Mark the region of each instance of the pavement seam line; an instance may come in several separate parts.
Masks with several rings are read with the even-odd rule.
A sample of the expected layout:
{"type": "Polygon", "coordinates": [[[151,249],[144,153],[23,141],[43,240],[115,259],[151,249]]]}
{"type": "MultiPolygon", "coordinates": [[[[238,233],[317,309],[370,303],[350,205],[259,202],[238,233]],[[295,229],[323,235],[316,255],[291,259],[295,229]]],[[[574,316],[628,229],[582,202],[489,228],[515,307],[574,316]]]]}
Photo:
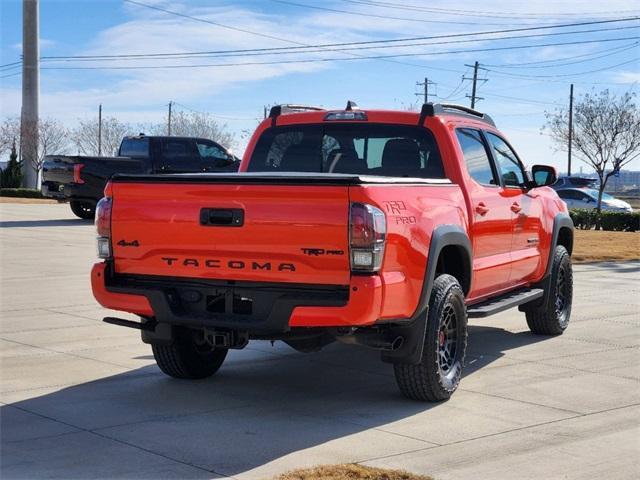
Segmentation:
{"type": "Polygon", "coordinates": [[[92,361],[103,364],[123,368],[128,370],[132,367],[111,362],[100,360],[93,358],[80,355],[69,352],[65,352],[57,350],[50,348],[38,346],[14,340],[10,340],[2,337],[2,340],[9,342],[42,350],[63,355],[68,355],[72,357],[79,358],[92,361]]]}
{"type": "Polygon", "coordinates": [[[407,451],[402,453],[392,454],[356,461],[355,463],[359,464],[396,457],[428,450],[450,446],[459,444],[502,435],[515,432],[552,424],[559,423],[566,421],[610,412],[627,408],[631,408],[640,405],[640,403],[636,403],[607,409],[595,412],[580,414],[560,419],[552,420],[526,426],[518,427],[500,432],[472,437],[467,439],[446,443],[441,445],[407,451]]]}
{"type": "MultiPolygon", "coordinates": [[[[236,478],[203,467],[176,459],[168,456],[119,439],[111,437],[94,430],[88,429],[59,420],[40,413],[34,412],[28,409],[14,405],[10,405],[12,407],[27,413],[38,416],[42,418],[62,424],[69,427],[77,429],[75,432],[67,432],[63,435],[68,435],[83,432],[97,436],[104,439],[146,452],[155,456],[161,457],[173,462],[181,464],[226,478],[236,478]]],[[[30,439],[32,441],[38,439],[30,439]]]]}

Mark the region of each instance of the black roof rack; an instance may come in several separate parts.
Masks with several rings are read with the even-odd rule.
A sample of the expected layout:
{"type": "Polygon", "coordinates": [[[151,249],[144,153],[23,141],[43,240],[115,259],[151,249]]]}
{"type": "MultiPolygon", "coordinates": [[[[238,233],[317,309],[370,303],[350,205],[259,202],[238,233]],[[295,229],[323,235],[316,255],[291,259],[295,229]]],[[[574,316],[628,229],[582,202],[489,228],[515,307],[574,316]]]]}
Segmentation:
{"type": "Polygon", "coordinates": [[[426,117],[432,117],[437,115],[446,113],[471,117],[475,119],[483,121],[488,124],[495,127],[495,123],[490,116],[465,106],[454,104],[426,103],[422,106],[420,118],[420,126],[426,117]]]}

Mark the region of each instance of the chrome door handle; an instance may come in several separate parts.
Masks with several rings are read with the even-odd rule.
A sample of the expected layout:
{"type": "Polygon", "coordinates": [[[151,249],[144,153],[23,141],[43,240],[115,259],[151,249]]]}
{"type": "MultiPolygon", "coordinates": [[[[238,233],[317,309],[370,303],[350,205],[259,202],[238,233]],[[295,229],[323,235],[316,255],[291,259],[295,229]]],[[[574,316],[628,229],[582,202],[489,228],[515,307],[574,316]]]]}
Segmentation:
{"type": "Polygon", "coordinates": [[[511,207],[511,210],[515,213],[519,213],[522,209],[518,203],[516,202],[514,202],[511,207]]]}

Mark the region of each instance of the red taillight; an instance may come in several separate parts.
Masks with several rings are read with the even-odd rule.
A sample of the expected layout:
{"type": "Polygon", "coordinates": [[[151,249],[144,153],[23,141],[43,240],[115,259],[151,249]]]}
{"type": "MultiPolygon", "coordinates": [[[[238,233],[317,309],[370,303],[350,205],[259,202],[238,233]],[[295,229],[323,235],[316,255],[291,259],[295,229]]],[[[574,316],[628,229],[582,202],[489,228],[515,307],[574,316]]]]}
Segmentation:
{"type": "Polygon", "coordinates": [[[81,171],[84,166],[84,164],[75,164],[73,170],[73,182],[78,184],[82,184],[86,182],[81,178],[81,171]]]}
{"type": "Polygon", "coordinates": [[[351,269],[355,271],[375,272],[379,270],[382,264],[386,234],[386,220],[383,211],[371,205],[359,203],[352,203],[350,209],[350,249],[351,269]]]}
{"type": "Polygon", "coordinates": [[[96,205],[95,223],[98,236],[97,239],[98,257],[107,259],[111,257],[111,222],[112,202],[111,197],[103,197],[96,205]]]}

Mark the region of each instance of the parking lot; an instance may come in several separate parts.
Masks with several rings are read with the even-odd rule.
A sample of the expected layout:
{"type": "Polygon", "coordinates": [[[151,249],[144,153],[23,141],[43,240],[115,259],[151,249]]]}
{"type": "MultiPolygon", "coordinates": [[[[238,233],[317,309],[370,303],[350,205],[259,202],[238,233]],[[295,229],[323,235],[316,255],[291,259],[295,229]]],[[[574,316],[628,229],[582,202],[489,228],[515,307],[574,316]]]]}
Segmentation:
{"type": "Polygon", "coordinates": [[[471,322],[466,373],[459,390],[449,402],[433,405],[407,401],[397,392],[391,365],[380,363],[377,352],[335,344],[316,354],[300,354],[281,343],[253,342],[243,351],[232,351],[218,375],[205,381],[178,381],[164,376],[155,365],[149,346],[141,343],[138,331],[104,324],[100,319],[110,313],[97,305],[91,296],[88,272],[95,260],[93,223],[76,219],[65,204],[0,204],[1,280],[1,396],[2,478],[210,478],[225,477],[266,479],[291,468],[328,463],[355,462],[434,475],[438,479],[587,478],[639,478],[640,467],[640,262],[575,266],[575,295],[571,326],[562,337],[548,338],[530,335],[523,315],[516,310],[471,322]]]}

